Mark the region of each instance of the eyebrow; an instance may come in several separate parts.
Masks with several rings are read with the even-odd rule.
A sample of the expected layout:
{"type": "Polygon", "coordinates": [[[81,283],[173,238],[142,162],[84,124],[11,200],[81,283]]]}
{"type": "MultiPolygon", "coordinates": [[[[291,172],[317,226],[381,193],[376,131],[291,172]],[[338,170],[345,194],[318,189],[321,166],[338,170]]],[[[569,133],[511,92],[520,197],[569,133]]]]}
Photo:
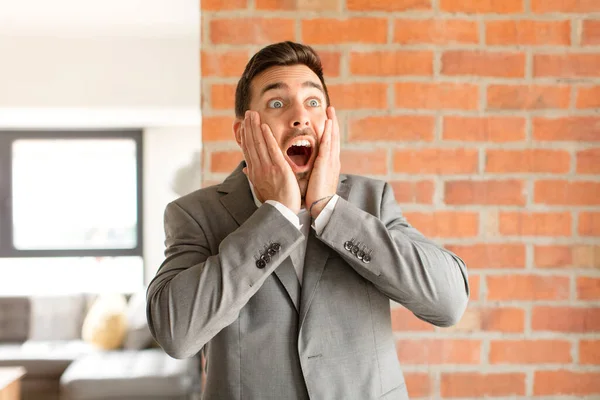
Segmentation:
{"type": "MultiPolygon", "coordinates": [[[[264,87],[261,92],[261,97],[267,92],[271,90],[282,89],[289,89],[288,85],[282,82],[275,82],[264,87]]],[[[307,81],[302,84],[302,87],[307,88],[315,88],[319,90],[324,94],[324,91],[321,85],[312,81],[307,81]]]]}

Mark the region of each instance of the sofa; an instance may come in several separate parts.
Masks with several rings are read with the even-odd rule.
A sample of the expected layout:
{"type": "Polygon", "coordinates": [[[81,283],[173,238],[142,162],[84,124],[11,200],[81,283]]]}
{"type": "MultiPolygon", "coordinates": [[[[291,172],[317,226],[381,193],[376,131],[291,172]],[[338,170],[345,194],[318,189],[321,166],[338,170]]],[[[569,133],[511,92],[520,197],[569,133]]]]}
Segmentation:
{"type": "Polygon", "coordinates": [[[97,296],[88,294],[0,297],[0,366],[23,366],[27,370],[22,382],[22,400],[84,400],[107,399],[192,400],[200,398],[201,370],[199,356],[183,360],[174,359],[167,355],[152,339],[145,318],[145,293],[137,293],[123,298],[127,301],[121,321],[125,321],[124,330],[117,344],[113,341],[111,348],[101,347],[96,336],[85,332],[90,330],[90,314],[99,300],[97,296]]]}

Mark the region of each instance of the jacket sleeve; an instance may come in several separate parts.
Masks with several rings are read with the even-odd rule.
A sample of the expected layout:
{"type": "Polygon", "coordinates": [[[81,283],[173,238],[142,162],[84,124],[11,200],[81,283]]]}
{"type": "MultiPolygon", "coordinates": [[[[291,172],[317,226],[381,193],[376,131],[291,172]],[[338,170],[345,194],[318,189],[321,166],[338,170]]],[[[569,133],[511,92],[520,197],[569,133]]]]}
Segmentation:
{"type": "Polygon", "coordinates": [[[391,187],[386,183],[383,189],[382,199],[378,217],[366,212],[342,198],[339,199],[328,223],[318,238],[341,255],[356,272],[371,282],[382,292],[391,299],[403,305],[418,317],[434,325],[444,327],[456,324],[462,316],[467,306],[469,290],[466,265],[458,256],[427,239],[407,222],[395,200],[391,187]],[[350,248],[350,243],[357,246],[358,253],[350,248]]]}
{"type": "Polygon", "coordinates": [[[147,290],[147,319],[152,335],[161,347],[172,357],[183,358],[194,356],[212,338],[221,330],[237,319],[240,310],[258,290],[266,279],[303,239],[302,233],[273,206],[264,204],[243,224],[220,243],[218,254],[211,255],[207,236],[198,222],[175,201],[166,206],[164,220],[166,240],[165,259],[147,290]],[[270,247],[279,248],[262,269],[257,266],[257,260],[270,247]]]}

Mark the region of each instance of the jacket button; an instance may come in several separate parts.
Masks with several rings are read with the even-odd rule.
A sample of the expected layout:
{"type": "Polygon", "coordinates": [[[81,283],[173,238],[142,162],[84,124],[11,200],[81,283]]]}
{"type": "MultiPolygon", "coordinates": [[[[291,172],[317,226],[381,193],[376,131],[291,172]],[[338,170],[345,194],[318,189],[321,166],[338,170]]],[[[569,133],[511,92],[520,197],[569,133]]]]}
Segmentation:
{"type": "Polygon", "coordinates": [[[366,253],[363,257],[362,261],[366,264],[370,263],[371,259],[371,256],[367,254],[366,253]]]}
{"type": "Polygon", "coordinates": [[[354,245],[352,249],[352,253],[355,255],[359,252],[360,248],[359,249],[358,245],[354,245]]]}
{"type": "Polygon", "coordinates": [[[270,248],[276,251],[277,252],[279,251],[281,247],[279,243],[273,243],[270,248]]]}
{"type": "Polygon", "coordinates": [[[256,266],[260,269],[262,269],[266,267],[266,263],[263,259],[259,259],[256,263],[256,266]]]}
{"type": "Polygon", "coordinates": [[[347,251],[351,251],[353,247],[353,243],[351,241],[347,241],[344,243],[344,247],[347,251]]]}
{"type": "Polygon", "coordinates": [[[271,256],[275,256],[277,252],[275,249],[271,248],[270,247],[267,251],[268,255],[271,256]]]}
{"type": "Polygon", "coordinates": [[[266,254],[261,255],[260,259],[264,261],[266,262],[264,263],[269,263],[271,260],[271,258],[269,254],[265,253],[266,254]]]}
{"type": "Polygon", "coordinates": [[[361,250],[359,250],[357,254],[356,253],[356,257],[360,260],[364,260],[363,259],[365,255],[365,252],[361,250]]]}

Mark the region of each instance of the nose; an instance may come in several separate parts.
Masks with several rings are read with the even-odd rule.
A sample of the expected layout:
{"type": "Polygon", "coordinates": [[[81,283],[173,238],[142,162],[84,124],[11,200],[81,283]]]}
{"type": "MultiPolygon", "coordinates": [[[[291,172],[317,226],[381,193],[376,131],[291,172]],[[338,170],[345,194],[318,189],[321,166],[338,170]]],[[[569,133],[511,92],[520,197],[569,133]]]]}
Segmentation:
{"type": "Polygon", "coordinates": [[[310,126],[310,122],[308,112],[302,104],[298,104],[293,107],[291,111],[290,122],[290,126],[293,128],[297,128],[302,129],[306,127],[310,126]]]}

